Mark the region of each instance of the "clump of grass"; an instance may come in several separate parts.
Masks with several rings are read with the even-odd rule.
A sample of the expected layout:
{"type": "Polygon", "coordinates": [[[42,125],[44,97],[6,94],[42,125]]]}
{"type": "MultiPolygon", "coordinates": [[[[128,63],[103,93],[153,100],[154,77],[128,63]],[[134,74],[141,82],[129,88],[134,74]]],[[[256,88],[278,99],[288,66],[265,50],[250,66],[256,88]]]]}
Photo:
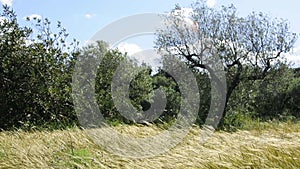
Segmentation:
{"type": "Polygon", "coordinates": [[[58,166],[64,167],[64,168],[68,167],[73,168],[85,168],[93,166],[93,160],[92,155],[89,151],[88,149],[82,148],[80,149],[72,149],[66,152],[58,152],[54,155],[53,159],[54,158],[53,164],[55,164],[58,166]]]}
{"type": "MultiPolygon", "coordinates": [[[[187,137],[178,145],[166,153],[149,158],[139,159],[135,159],[117,156],[94,144],[89,138],[84,131],[77,128],[67,130],[26,132],[20,131],[0,132],[0,164],[1,168],[300,168],[300,123],[261,123],[262,128],[253,130],[238,130],[232,133],[221,131],[216,132],[203,144],[199,144],[199,139],[202,130],[198,127],[193,127],[187,137]]],[[[154,125],[150,126],[139,126],[119,125],[115,127],[118,132],[132,136],[139,137],[147,137],[159,133],[164,130],[154,125]]]]}

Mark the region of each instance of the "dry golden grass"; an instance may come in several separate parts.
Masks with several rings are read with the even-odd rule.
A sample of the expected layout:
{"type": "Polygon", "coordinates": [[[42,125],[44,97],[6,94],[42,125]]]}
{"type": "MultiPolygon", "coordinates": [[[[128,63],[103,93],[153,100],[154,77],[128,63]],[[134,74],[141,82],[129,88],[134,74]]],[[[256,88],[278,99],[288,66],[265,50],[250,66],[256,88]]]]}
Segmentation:
{"type": "MultiPolygon", "coordinates": [[[[186,138],[178,145],[167,153],[155,157],[140,159],[133,159],[121,157],[111,154],[93,143],[83,131],[79,129],[74,129],[61,131],[45,132],[0,132],[0,168],[154,168],[238,168],[300,168],[300,123],[293,124],[281,123],[277,125],[265,124],[264,129],[260,129],[244,131],[238,131],[233,133],[223,132],[215,132],[213,136],[209,138],[205,144],[199,144],[200,128],[194,127],[186,138]]],[[[161,129],[155,127],[127,126],[119,126],[115,129],[122,133],[139,137],[147,137],[153,134],[159,133],[161,129]]]]}

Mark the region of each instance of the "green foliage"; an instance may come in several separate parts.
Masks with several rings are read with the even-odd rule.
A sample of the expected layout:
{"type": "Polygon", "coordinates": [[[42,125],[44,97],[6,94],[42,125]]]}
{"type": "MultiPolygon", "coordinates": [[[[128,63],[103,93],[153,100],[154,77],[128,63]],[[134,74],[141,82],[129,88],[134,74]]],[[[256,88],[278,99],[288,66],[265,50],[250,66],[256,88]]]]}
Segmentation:
{"type": "Polygon", "coordinates": [[[286,103],[288,99],[287,96],[287,90],[289,87],[294,76],[292,70],[284,65],[282,65],[277,68],[272,69],[264,80],[260,81],[259,80],[256,86],[255,85],[256,89],[256,94],[254,98],[254,102],[252,102],[252,105],[257,114],[256,116],[263,119],[267,119],[278,118],[283,115],[284,116],[286,103]]]}
{"type": "Polygon", "coordinates": [[[293,116],[299,119],[300,117],[300,82],[300,77],[296,77],[292,79],[291,78],[289,86],[287,90],[285,102],[285,110],[287,113],[288,114],[293,116]]]}
{"type": "Polygon", "coordinates": [[[297,79],[296,75],[293,69],[284,64],[279,64],[270,70],[267,76],[262,80],[250,81],[243,81],[239,86],[233,93],[228,103],[228,110],[229,108],[228,116],[225,120],[227,124],[225,124],[227,129],[230,125],[234,128],[245,128],[242,126],[247,125],[248,121],[255,121],[258,119],[261,121],[278,120],[287,121],[292,120],[296,120],[299,116],[299,104],[298,95],[299,91],[297,79]],[[232,118],[233,119],[239,123],[233,122],[232,118]]]}
{"type": "Polygon", "coordinates": [[[85,149],[75,149],[68,153],[69,155],[69,160],[67,161],[67,165],[71,165],[69,166],[73,168],[78,168],[80,166],[86,166],[84,167],[88,166],[88,165],[91,161],[91,152],[90,154],[89,150],[85,149]]]}
{"type": "Polygon", "coordinates": [[[107,45],[103,42],[97,42],[97,46],[90,46],[84,50],[88,51],[89,50],[97,50],[93,53],[99,56],[100,52],[103,56],[97,70],[97,75],[95,81],[95,89],[97,102],[99,107],[100,111],[107,120],[112,121],[117,120],[122,118],[115,107],[112,99],[111,90],[111,84],[114,73],[120,62],[126,58],[119,52],[117,51],[108,51],[107,49],[107,45]],[[98,51],[99,53],[96,52],[98,51]]]}
{"type": "MultiPolygon", "coordinates": [[[[246,114],[242,112],[230,111],[225,118],[223,129],[227,131],[233,132],[231,131],[237,131],[239,129],[248,129],[249,124],[254,125],[252,124],[256,124],[256,122],[255,117],[254,119],[250,113],[248,113],[246,114]]],[[[259,122],[259,117],[258,119],[258,124],[259,122]]]]}
{"type": "MultiPolygon", "coordinates": [[[[149,68],[144,64],[138,73],[133,78],[124,72],[122,72],[122,76],[132,78],[128,87],[129,89],[129,95],[130,103],[123,103],[126,104],[130,104],[137,110],[141,112],[148,110],[153,102],[153,90],[161,88],[165,94],[167,99],[167,104],[164,111],[160,117],[154,123],[171,123],[177,115],[180,107],[180,100],[181,102],[180,93],[177,84],[171,76],[159,69],[158,73],[153,75],[150,68],[149,68]]],[[[109,125],[117,125],[121,123],[131,124],[137,122],[133,120],[124,118],[117,109],[112,97],[112,82],[117,70],[121,63],[128,63],[138,67],[134,60],[130,59],[125,55],[116,50],[108,50],[105,42],[99,41],[92,45],[88,46],[82,50],[82,54],[87,56],[92,54],[96,58],[101,58],[101,61],[97,69],[97,74],[95,82],[95,89],[97,102],[101,113],[109,125]]]]}
{"type": "MultiPolygon", "coordinates": [[[[282,20],[270,19],[267,15],[253,13],[246,17],[238,17],[234,6],[223,7],[219,10],[210,9],[197,2],[193,7],[195,14],[193,19],[199,24],[198,34],[194,34],[187,25],[180,26],[182,21],[178,16],[171,18],[174,25],[167,25],[166,30],[158,32],[158,48],[166,50],[173,54],[177,52],[177,56],[192,67],[199,87],[200,101],[197,124],[201,125],[205,123],[211,103],[211,76],[214,72],[209,72],[203,61],[210,60],[209,56],[199,54],[207,52],[205,48],[199,47],[199,39],[207,39],[209,44],[214,46],[225,68],[228,83],[226,105],[227,116],[223,120],[224,129],[231,131],[247,127],[251,123],[256,124],[256,121],[273,119],[286,120],[292,120],[300,118],[300,109],[299,105],[300,85],[299,69],[292,69],[281,60],[281,54],[290,50],[296,39],[296,35],[288,30],[288,23],[282,20]]],[[[78,51],[78,42],[74,39],[71,43],[67,43],[68,34],[59,21],[54,31],[48,18],[43,19],[34,18],[31,22],[33,27],[23,27],[19,25],[14,11],[5,5],[1,16],[5,18],[0,24],[0,129],[12,129],[16,128],[31,129],[39,129],[44,128],[57,129],[78,125],[71,95],[72,90],[71,85],[74,65],[80,56],[95,57],[100,57],[101,61],[97,68],[95,83],[96,98],[99,108],[105,119],[111,126],[116,126],[122,123],[133,124],[134,120],[123,117],[116,107],[112,97],[111,87],[114,75],[120,64],[125,61],[135,66],[139,65],[117,50],[110,50],[105,42],[99,41],[78,51]]],[[[161,69],[155,74],[144,64],[144,68],[130,81],[129,94],[130,104],[141,112],[149,109],[153,103],[153,90],[160,88],[164,91],[167,101],[166,107],[158,119],[153,122],[166,129],[173,124],[180,109],[181,95],[178,85],[172,77],[161,69]]],[[[180,10],[179,5],[173,10],[180,10]]],[[[124,73],[125,78],[130,76],[124,73]]]]}
{"type": "Polygon", "coordinates": [[[8,7],[4,6],[4,10],[2,16],[6,18],[0,25],[1,36],[0,43],[0,106],[1,104],[0,113],[0,128],[7,129],[14,127],[32,127],[36,125],[46,125],[53,122],[61,123],[65,123],[73,122],[76,118],[74,114],[70,92],[71,88],[70,84],[71,80],[72,65],[76,56],[76,51],[67,52],[65,48],[66,45],[65,40],[68,35],[65,29],[58,23],[58,34],[52,33],[50,29],[50,23],[49,19],[41,20],[34,19],[36,29],[25,27],[21,27],[18,25],[15,13],[8,7]],[[35,32],[36,38],[32,38],[34,30],[35,32]]]}
{"type": "MultiPolygon", "coordinates": [[[[194,25],[187,24],[185,17],[181,11],[181,7],[177,5],[166,18],[166,22],[165,27],[157,31],[157,35],[156,47],[160,50],[176,56],[186,62],[187,65],[197,70],[205,70],[213,78],[216,72],[212,71],[210,63],[214,61],[216,55],[221,62],[226,73],[227,87],[226,93],[225,106],[219,127],[223,125],[227,111],[233,111],[231,108],[238,107],[232,103],[259,105],[253,109],[261,109],[258,114],[263,114],[261,110],[267,111],[263,116],[279,114],[283,108],[282,103],[278,103],[278,100],[282,100],[278,94],[284,90],[285,85],[279,86],[277,83],[281,81],[277,79],[273,81],[267,80],[275,72],[281,71],[277,68],[283,63],[284,57],[283,53],[289,52],[292,48],[297,39],[297,35],[289,30],[289,23],[283,19],[272,18],[262,13],[251,12],[248,16],[242,17],[238,16],[237,10],[233,5],[216,8],[209,8],[204,0],[200,0],[192,4],[193,14],[192,18],[194,25]],[[248,93],[247,89],[241,86],[247,86],[256,81],[260,81],[264,84],[260,90],[268,91],[258,99],[248,103],[244,96],[248,93]],[[241,98],[240,94],[245,98],[241,100],[246,102],[242,102],[235,98],[241,98]],[[267,104],[267,99],[271,104],[277,104],[271,107],[267,104]],[[272,86],[276,86],[275,91],[271,92],[272,86]],[[242,93],[237,93],[238,89],[242,93]],[[267,107],[272,108],[270,111],[267,107]],[[268,100],[272,97],[273,100],[268,100]]],[[[263,93],[261,91],[257,94],[263,93]]]]}
{"type": "Polygon", "coordinates": [[[163,123],[170,123],[174,122],[175,118],[176,118],[180,108],[181,100],[181,95],[177,84],[173,78],[167,73],[162,70],[159,70],[158,73],[153,76],[153,89],[156,89],[161,88],[164,93],[165,93],[167,101],[167,103],[163,113],[162,112],[161,116],[154,122],[159,123],[166,125],[163,123]]]}
{"type": "Polygon", "coordinates": [[[200,100],[200,106],[198,116],[196,123],[199,125],[201,125],[205,123],[207,116],[208,115],[211,102],[211,83],[208,73],[202,72],[196,72],[195,74],[197,79],[197,83],[199,88],[200,100]]]}

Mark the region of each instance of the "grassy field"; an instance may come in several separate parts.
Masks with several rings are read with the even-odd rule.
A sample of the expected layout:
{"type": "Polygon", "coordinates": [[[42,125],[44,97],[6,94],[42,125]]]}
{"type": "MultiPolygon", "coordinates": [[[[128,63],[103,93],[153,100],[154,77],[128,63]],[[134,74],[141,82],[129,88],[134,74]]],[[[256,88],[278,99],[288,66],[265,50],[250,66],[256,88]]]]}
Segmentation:
{"type": "MultiPolygon", "coordinates": [[[[244,130],[231,133],[219,131],[209,138],[205,144],[199,144],[200,128],[195,126],[182,142],[168,152],[155,157],[140,159],[133,159],[121,157],[111,154],[95,144],[88,137],[85,132],[79,129],[73,129],[61,131],[10,132],[0,132],[0,168],[154,168],[231,168],[300,168],[300,123],[278,123],[274,124],[266,123],[262,123],[253,130],[244,130]]],[[[114,128],[120,132],[139,137],[144,137],[152,133],[157,133],[162,130],[156,127],[128,126],[119,126],[114,128]]]]}

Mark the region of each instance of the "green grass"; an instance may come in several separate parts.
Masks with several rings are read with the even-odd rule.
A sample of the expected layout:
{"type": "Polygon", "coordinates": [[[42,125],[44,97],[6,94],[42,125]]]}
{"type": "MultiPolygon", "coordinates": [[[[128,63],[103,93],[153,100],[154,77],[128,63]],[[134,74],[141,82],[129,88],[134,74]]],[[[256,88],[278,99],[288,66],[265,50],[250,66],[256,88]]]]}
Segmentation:
{"type": "MultiPolygon", "coordinates": [[[[193,127],[187,137],[177,146],[166,153],[154,157],[141,159],[135,159],[122,157],[111,154],[101,147],[93,143],[83,130],[76,128],[65,130],[28,132],[20,131],[0,132],[0,168],[229,168],[300,168],[300,123],[295,123],[289,122],[283,123],[276,122],[270,123],[251,124],[257,126],[256,128],[247,130],[239,130],[235,132],[227,132],[221,131],[215,132],[213,136],[207,140],[206,144],[199,144],[199,139],[201,131],[200,127],[193,127]]],[[[155,126],[137,126],[120,125],[113,127],[119,132],[136,137],[146,137],[160,133],[163,129],[155,126]]]]}
{"type": "Polygon", "coordinates": [[[65,152],[58,152],[53,156],[54,160],[52,164],[54,166],[66,168],[82,168],[91,167],[91,165],[93,161],[92,155],[89,151],[88,149],[82,148],[80,149],[70,149],[69,151],[65,152]]]}

